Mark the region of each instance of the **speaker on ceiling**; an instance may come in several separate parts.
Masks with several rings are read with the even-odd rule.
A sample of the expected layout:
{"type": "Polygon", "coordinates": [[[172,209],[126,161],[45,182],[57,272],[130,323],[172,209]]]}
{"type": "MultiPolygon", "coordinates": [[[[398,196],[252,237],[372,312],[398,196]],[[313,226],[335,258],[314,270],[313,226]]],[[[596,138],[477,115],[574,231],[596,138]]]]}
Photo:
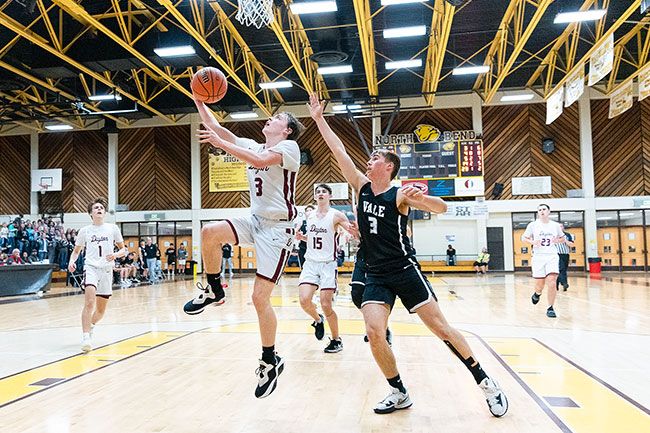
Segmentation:
{"type": "Polygon", "coordinates": [[[551,138],[544,138],[542,141],[542,151],[546,154],[550,154],[554,152],[555,148],[555,143],[553,139],[551,138]]]}
{"type": "Polygon", "coordinates": [[[504,184],[500,183],[495,183],[495,184],[492,191],[492,198],[499,198],[502,193],[504,189],[504,184]]]}
{"type": "Polygon", "coordinates": [[[305,149],[300,152],[300,165],[311,165],[313,161],[312,158],[311,153],[309,149],[305,149]]]}

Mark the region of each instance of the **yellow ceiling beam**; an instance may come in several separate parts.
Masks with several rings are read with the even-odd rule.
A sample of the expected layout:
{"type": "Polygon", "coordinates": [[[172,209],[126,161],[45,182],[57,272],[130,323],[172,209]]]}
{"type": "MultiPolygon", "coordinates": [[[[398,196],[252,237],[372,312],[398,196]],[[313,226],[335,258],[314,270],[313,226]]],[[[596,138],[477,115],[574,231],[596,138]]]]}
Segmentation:
{"type": "Polygon", "coordinates": [[[353,0],[354,7],[357,26],[360,41],[368,91],[370,96],[378,96],[379,91],[378,89],[377,70],[375,56],[374,38],[371,14],[370,5],[368,0],[353,0]]]}
{"type": "Polygon", "coordinates": [[[580,60],[576,62],[576,65],[566,72],[565,76],[549,91],[544,93],[544,97],[546,98],[555,92],[565,84],[568,78],[576,72],[580,67],[584,68],[585,63],[589,60],[591,55],[599,48],[600,43],[612,35],[620,26],[624,24],[629,17],[634,13],[639,10],[641,0],[633,0],[631,4],[628,8],[612,25],[600,38],[596,40],[594,44],[583,56],[580,60]]]}
{"type": "Polygon", "coordinates": [[[475,83],[474,90],[480,89],[482,84],[484,93],[483,98],[486,104],[490,102],[505,79],[510,73],[515,62],[527,43],[548,7],[552,4],[554,0],[541,0],[533,5],[535,11],[527,26],[523,28],[525,17],[527,13],[526,6],[530,4],[528,0],[511,0],[490,48],[484,64],[490,67],[490,71],[486,74],[480,75],[475,83]],[[508,43],[511,33],[514,40],[514,46],[508,57],[508,43]]]}
{"type": "Polygon", "coordinates": [[[3,12],[0,12],[0,22],[3,26],[36,45],[42,49],[55,56],[89,76],[111,88],[122,95],[134,101],[154,114],[162,118],[171,123],[174,123],[172,119],[155,109],[120,87],[111,81],[109,75],[105,76],[94,71],[66,55],[58,51],[53,47],[43,38],[26,29],[24,26],[3,12]]]}
{"type": "Polygon", "coordinates": [[[434,4],[427,55],[422,91],[427,105],[433,106],[436,91],[441,80],[440,76],[444,62],[447,47],[454,15],[456,11],[455,7],[443,0],[436,0],[434,4]]]}
{"type": "Polygon", "coordinates": [[[291,12],[290,8],[291,0],[284,0],[285,8],[274,8],[275,17],[270,26],[283,48],[302,84],[308,94],[317,93],[324,99],[329,99],[329,93],[323,79],[317,72],[318,65],[310,59],[314,53],[308,38],[304,27],[299,17],[291,12]],[[281,9],[284,9],[289,27],[291,41],[289,41],[284,33],[283,24],[283,13],[281,9]]]}
{"type": "Polygon", "coordinates": [[[270,117],[272,113],[271,107],[262,102],[258,97],[254,89],[252,89],[237,75],[235,70],[218,54],[214,48],[196,28],[187,20],[170,0],[158,0],[158,3],[165,7],[187,33],[195,39],[210,55],[219,65],[230,79],[257,105],[264,114],[270,117]]]}
{"type": "Polygon", "coordinates": [[[650,50],[650,16],[646,16],[639,22],[625,35],[616,42],[615,49],[614,66],[612,72],[610,73],[606,90],[608,95],[623,85],[637,77],[646,64],[650,50]],[[636,67],[636,71],[634,72],[617,85],[616,82],[621,62],[626,52],[626,45],[634,41],[637,45],[636,50],[637,56],[631,63],[636,67]]]}

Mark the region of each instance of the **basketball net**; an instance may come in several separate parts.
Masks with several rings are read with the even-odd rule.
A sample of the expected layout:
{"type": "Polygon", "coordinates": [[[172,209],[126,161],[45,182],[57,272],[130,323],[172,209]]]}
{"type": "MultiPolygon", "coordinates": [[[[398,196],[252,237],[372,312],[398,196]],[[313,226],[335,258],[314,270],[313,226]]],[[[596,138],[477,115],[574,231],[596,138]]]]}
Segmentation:
{"type": "Polygon", "coordinates": [[[272,23],[274,18],[273,11],[273,0],[238,0],[239,7],[235,18],[243,25],[249,26],[253,26],[259,29],[264,26],[268,26],[272,23]]]}
{"type": "Polygon", "coordinates": [[[39,188],[40,188],[39,192],[42,194],[45,194],[47,191],[49,187],[49,185],[45,184],[39,184],[39,188]]]}

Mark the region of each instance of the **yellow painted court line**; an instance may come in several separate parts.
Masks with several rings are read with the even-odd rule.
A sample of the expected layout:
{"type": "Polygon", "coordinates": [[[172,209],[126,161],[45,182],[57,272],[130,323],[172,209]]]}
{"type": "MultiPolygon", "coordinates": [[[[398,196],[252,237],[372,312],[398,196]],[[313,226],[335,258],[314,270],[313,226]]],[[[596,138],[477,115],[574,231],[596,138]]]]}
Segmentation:
{"type": "Polygon", "coordinates": [[[18,373],[0,379],[0,407],[1,407],[31,395],[112,364],[126,359],[187,335],[192,332],[161,332],[149,332],[98,348],[86,354],[79,354],[18,373]],[[41,381],[46,381],[51,384],[33,385],[41,381]]]}
{"type": "Polygon", "coordinates": [[[500,356],[501,361],[543,409],[564,432],[585,433],[612,433],[650,432],[650,411],[598,378],[537,340],[529,338],[485,338],[486,343],[500,356]],[[555,401],[553,405],[548,397],[565,398],[571,399],[578,407],[568,407],[567,402],[555,401]]]}

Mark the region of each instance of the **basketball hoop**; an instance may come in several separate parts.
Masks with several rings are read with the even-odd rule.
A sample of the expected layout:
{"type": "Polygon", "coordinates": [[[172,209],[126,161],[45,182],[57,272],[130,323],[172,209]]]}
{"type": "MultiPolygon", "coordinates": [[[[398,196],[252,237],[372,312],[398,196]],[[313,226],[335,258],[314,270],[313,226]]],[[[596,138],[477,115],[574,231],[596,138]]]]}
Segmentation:
{"type": "Polygon", "coordinates": [[[274,18],[273,11],[273,0],[238,0],[238,11],[235,18],[243,25],[249,26],[253,26],[259,29],[264,26],[268,26],[272,23],[274,18]]]}
{"type": "Polygon", "coordinates": [[[48,184],[39,184],[39,191],[41,194],[45,194],[48,190],[49,186],[48,184]]]}

